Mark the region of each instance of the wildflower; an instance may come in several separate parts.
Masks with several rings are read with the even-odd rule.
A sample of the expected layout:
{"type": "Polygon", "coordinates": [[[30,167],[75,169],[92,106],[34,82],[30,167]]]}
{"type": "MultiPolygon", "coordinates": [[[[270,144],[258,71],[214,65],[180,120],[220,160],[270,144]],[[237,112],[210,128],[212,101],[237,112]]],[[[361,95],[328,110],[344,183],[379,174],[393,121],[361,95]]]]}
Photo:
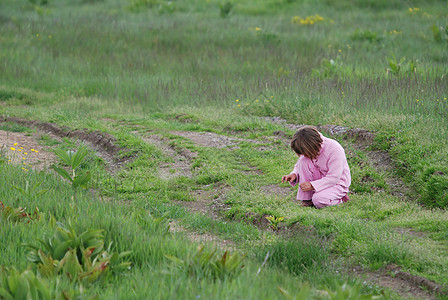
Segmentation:
{"type": "Polygon", "coordinates": [[[33,152],[37,153],[40,152],[36,150],[33,152]]]}
{"type": "Polygon", "coordinates": [[[26,158],[25,157],[21,158],[25,160],[26,158]]]}
{"type": "Polygon", "coordinates": [[[342,51],[343,50],[339,49],[338,52],[341,53],[342,51]]]}
{"type": "Polygon", "coordinates": [[[21,149],[17,149],[17,151],[21,152],[22,150],[21,149]]]}
{"type": "Polygon", "coordinates": [[[263,30],[259,27],[255,27],[255,31],[260,31],[263,30]]]}
{"type": "Polygon", "coordinates": [[[10,149],[13,151],[15,151],[15,148],[11,147],[10,149]]]}
{"type": "Polygon", "coordinates": [[[25,152],[23,153],[26,155],[29,153],[25,152]]]}
{"type": "Polygon", "coordinates": [[[239,99],[236,99],[236,102],[239,102],[239,99]]]}
{"type": "Polygon", "coordinates": [[[34,152],[36,150],[32,149],[31,148],[31,152],[34,152]]]}
{"type": "Polygon", "coordinates": [[[256,100],[256,102],[259,102],[259,100],[256,100]]]}
{"type": "Polygon", "coordinates": [[[419,102],[419,99],[416,99],[417,102],[419,102]]]}
{"type": "Polygon", "coordinates": [[[237,107],[240,107],[242,105],[238,104],[237,107]]]}
{"type": "Polygon", "coordinates": [[[17,146],[17,143],[14,143],[14,146],[17,146]]]}
{"type": "Polygon", "coordinates": [[[275,96],[271,96],[271,100],[273,97],[275,96]]]}

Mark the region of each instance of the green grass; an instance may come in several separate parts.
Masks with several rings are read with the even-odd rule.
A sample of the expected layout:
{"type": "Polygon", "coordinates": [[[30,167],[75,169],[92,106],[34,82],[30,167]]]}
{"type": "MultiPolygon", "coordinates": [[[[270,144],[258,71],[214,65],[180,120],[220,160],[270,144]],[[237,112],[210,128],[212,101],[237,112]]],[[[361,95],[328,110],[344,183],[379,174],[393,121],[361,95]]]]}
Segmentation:
{"type": "MultiPolygon", "coordinates": [[[[381,288],[359,283],[356,278],[341,271],[356,265],[374,272],[390,264],[397,264],[405,271],[447,285],[447,168],[448,154],[445,143],[448,131],[447,36],[442,30],[439,38],[434,35],[432,26],[447,26],[445,1],[360,0],[278,1],[264,0],[235,2],[227,18],[220,18],[220,1],[106,0],[49,1],[46,5],[23,0],[0,0],[0,67],[0,114],[53,123],[70,129],[108,132],[124,150],[118,156],[131,158],[129,163],[113,174],[107,172],[107,162],[91,151],[81,168],[92,173],[91,190],[78,192],[75,202],[70,186],[51,172],[26,172],[10,164],[0,156],[0,202],[13,207],[39,208],[42,214],[40,221],[31,223],[0,221],[0,264],[23,271],[29,266],[22,243],[35,243],[36,239],[55,230],[50,217],[65,224],[70,220],[81,230],[101,228],[116,252],[131,250],[133,269],[87,288],[85,296],[98,295],[102,298],[214,298],[282,298],[279,288],[291,295],[318,296],[313,290],[328,290],[339,293],[380,294],[381,288]],[[290,201],[296,191],[291,187],[289,195],[265,194],[263,187],[278,184],[282,175],[289,173],[296,159],[285,142],[294,131],[262,117],[280,117],[293,124],[333,124],[369,130],[378,134],[371,149],[388,151],[394,166],[392,172],[378,171],[368,158],[369,149],[359,150],[355,141],[338,139],[346,150],[353,178],[351,202],[322,210],[303,209],[290,201]],[[193,279],[172,264],[165,254],[186,260],[198,247],[182,233],[164,233],[155,225],[162,216],[179,224],[189,233],[210,234],[235,243],[237,253],[246,254],[242,274],[229,280],[193,279]],[[190,160],[192,178],[173,175],[169,181],[157,176],[161,165],[173,163],[173,158],[156,145],[147,144],[141,137],[156,134],[165,138],[175,151],[189,150],[198,154],[190,160]],[[197,190],[215,190],[224,192],[223,204],[227,207],[218,220],[186,210],[172,201],[194,201],[197,190]],[[199,146],[188,139],[173,135],[173,131],[210,132],[231,137],[259,140],[260,144],[242,142],[233,150],[199,146]],[[299,228],[294,237],[287,237],[254,227],[249,216],[284,216],[284,225],[299,228]],[[403,179],[417,201],[391,196],[387,182],[392,175],[403,179]],[[10,185],[24,187],[27,181],[49,191],[41,196],[25,197],[10,185]],[[324,19],[311,25],[294,24],[293,17],[305,18],[317,14],[324,19]],[[255,275],[269,250],[271,256],[259,275],[255,275]],[[273,133],[283,131],[286,140],[279,140],[273,133]],[[344,281],[349,283],[350,289],[341,291],[344,281]]],[[[59,142],[44,134],[38,142],[45,146],[69,150],[77,149],[77,141],[66,138],[59,142]]],[[[13,132],[30,132],[35,130],[12,122],[2,122],[0,129],[13,132]]],[[[58,286],[48,281],[55,293],[74,288],[65,282],[58,286]]],[[[386,292],[386,296],[395,299],[397,295],[386,292]]]]}

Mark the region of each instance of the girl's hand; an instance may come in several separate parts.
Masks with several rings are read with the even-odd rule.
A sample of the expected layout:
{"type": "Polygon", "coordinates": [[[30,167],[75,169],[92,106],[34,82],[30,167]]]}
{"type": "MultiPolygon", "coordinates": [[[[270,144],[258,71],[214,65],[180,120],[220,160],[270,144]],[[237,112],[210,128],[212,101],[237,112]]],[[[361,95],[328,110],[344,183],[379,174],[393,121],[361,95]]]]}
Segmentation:
{"type": "Polygon", "coordinates": [[[287,182],[295,181],[297,177],[297,175],[293,173],[293,174],[286,175],[282,176],[282,183],[287,182]]]}
{"type": "Polygon", "coordinates": [[[299,185],[299,186],[302,190],[303,191],[305,192],[314,190],[314,188],[311,184],[310,182],[304,182],[299,185]]]}

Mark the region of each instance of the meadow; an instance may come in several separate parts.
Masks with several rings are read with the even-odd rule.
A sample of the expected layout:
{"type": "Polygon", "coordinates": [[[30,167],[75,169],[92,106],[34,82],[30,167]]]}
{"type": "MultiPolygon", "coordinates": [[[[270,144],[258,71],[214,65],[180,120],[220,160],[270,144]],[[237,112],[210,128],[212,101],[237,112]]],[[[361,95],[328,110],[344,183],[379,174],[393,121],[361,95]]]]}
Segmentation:
{"type": "Polygon", "coordinates": [[[378,299],[447,299],[448,291],[448,152],[446,145],[448,130],[448,5],[446,1],[358,0],[243,0],[231,2],[210,0],[167,1],[161,0],[0,0],[0,299],[378,299]],[[346,150],[353,179],[349,203],[318,210],[302,207],[293,201],[296,190],[281,182],[281,176],[289,173],[297,159],[287,143],[299,124],[319,125],[325,135],[337,139],[346,150]],[[332,133],[328,124],[344,127],[342,134],[332,133]],[[349,132],[368,132],[369,140],[349,132]]]}

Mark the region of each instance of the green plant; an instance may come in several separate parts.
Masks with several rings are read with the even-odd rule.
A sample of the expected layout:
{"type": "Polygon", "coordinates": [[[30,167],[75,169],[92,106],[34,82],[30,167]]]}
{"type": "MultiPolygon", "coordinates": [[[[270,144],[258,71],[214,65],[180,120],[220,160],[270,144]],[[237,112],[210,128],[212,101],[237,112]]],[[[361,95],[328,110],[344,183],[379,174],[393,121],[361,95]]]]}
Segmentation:
{"type": "Polygon", "coordinates": [[[0,298],[7,300],[37,299],[48,300],[52,299],[50,290],[43,280],[39,278],[30,270],[26,270],[20,273],[14,268],[7,268],[1,265],[0,270],[0,298]]]}
{"type": "Polygon", "coordinates": [[[229,16],[231,12],[232,8],[233,10],[234,4],[232,2],[228,1],[227,1],[223,3],[219,3],[220,13],[221,18],[225,18],[229,16]]]}
{"type": "Polygon", "coordinates": [[[379,42],[381,39],[376,32],[370,31],[369,30],[361,31],[358,28],[351,36],[351,40],[367,41],[371,43],[379,42]]]}
{"type": "Polygon", "coordinates": [[[279,225],[284,219],[284,217],[268,216],[266,218],[270,223],[272,229],[276,231],[277,230],[279,229],[279,225]]]}
{"type": "Polygon", "coordinates": [[[49,191],[47,189],[39,190],[36,189],[41,185],[42,182],[40,181],[33,185],[30,185],[28,180],[26,180],[26,183],[24,188],[19,187],[15,185],[12,185],[12,187],[21,193],[25,198],[38,197],[44,194],[49,191]]]}
{"type": "Polygon", "coordinates": [[[36,264],[37,271],[41,277],[53,277],[61,274],[65,275],[72,281],[79,281],[85,284],[90,284],[103,277],[110,272],[118,272],[130,268],[131,262],[122,262],[123,258],[131,254],[130,251],[119,253],[110,253],[112,242],[107,249],[103,251],[104,243],[102,230],[94,229],[89,229],[80,234],[75,231],[71,225],[68,230],[60,225],[56,228],[56,232],[52,237],[42,240],[38,240],[43,248],[32,245],[24,245],[32,250],[27,255],[28,260],[36,264]]]}
{"type": "Polygon", "coordinates": [[[14,208],[9,206],[5,206],[0,200],[0,219],[12,222],[27,221],[28,223],[32,221],[39,220],[40,218],[40,213],[37,207],[35,209],[33,213],[32,214],[26,212],[26,208],[14,208]]]}
{"type": "Polygon", "coordinates": [[[53,149],[54,152],[65,164],[71,168],[71,174],[64,169],[57,167],[54,165],[51,166],[56,172],[64,178],[70,181],[73,189],[80,187],[86,188],[87,184],[91,180],[91,175],[89,171],[81,174],[77,174],[77,169],[81,164],[85,158],[87,156],[88,152],[86,148],[82,146],[78,150],[77,152],[71,151],[66,151],[59,149],[53,149]]]}
{"type": "Polygon", "coordinates": [[[442,42],[443,39],[442,34],[442,30],[440,30],[440,27],[434,24],[429,28],[431,28],[433,35],[434,40],[439,43],[442,42]]]}
{"type": "Polygon", "coordinates": [[[325,58],[321,60],[321,63],[318,69],[312,69],[312,75],[318,77],[322,78],[331,77],[337,74],[339,67],[339,63],[338,59],[334,60],[333,59],[329,59],[329,60],[325,58]]]}
{"type": "Polygon", "coordinates": [[[175,263],[175,265],[181,268],[189,275],[194,277],[199,280],[205,278],[212,278],[213,280],[220,279],[222,280],[232,278],[240,274],[240,273],[244,267],[243,262],[244,256],[240,257],[237,253],[231,254],[226,250],[222,256],[217,254],[215,250],[211,252],[205,250],[204,245],[199,245],[197,252],[183,260],[173,256],[164,255],[169,259],[175,263]]]}
{"type": "Polygon", "coordinates": [[[370,293],[366,294],[362,292],[363,286],[362,284],[354,284],[345,283],[341,284],[337,284],[334,290],[327,289],[321,292],[323,299],[336,300],[342,299],[353,300],[366,300],[385,299],[384,295],[379,295],[370,293]]]}
{"type": "Polygon", "coordinates": [[[387,74],[391,73],[394,75],[398,76],[400,73],[400,72],[402,65],[406,60],[406,59],[407,58],[403,57],[398,61],[395,56],[396,55],[392,55],[392,57],[386,57],[386,58],[388,62],[389,68],[386,68],[386,72],[387,74]]]}

